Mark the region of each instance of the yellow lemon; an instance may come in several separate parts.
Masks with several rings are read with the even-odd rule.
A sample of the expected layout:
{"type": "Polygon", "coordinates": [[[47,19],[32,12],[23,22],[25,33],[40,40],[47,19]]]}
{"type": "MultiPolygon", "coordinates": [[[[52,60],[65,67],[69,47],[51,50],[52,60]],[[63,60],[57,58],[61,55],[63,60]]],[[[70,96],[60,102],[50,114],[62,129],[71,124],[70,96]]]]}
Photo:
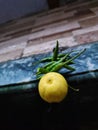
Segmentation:
{"type": "Polygon", "coordinates": [[[40,95],[42,99],[49,103],[57,103],[62,101],[66,96],[68,92],[68,84],[64,77],[60,74],[56,72],[50,72],[46,74],[40,79],[38,87],[38,90],[40,95]]]}

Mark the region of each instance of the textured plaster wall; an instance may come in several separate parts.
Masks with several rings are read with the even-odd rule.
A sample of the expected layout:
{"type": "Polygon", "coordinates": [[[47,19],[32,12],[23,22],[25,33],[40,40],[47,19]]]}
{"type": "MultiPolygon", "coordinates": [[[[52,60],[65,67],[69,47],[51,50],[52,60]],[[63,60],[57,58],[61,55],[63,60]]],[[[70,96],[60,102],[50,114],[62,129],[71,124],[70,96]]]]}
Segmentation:
{"type": "Polygon", "coordinates": [[[0,23],[2,23],[10,20],[15,18],[23,16],[29,13],[33,13],[41,11],[48,9],[48,5],[46,0],[41,0],[43,1],[39,0],[0,0],[0,23]]]}

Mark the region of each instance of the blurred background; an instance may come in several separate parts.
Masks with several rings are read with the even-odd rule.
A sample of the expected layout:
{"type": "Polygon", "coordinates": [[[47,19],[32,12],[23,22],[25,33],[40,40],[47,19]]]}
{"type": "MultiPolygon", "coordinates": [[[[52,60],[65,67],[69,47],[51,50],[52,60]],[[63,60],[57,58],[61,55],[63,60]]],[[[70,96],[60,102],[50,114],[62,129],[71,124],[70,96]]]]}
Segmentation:
{"type": "Polygon", "coordinates": [[[13,19],[20,18],[18,17],[24,16],[28,14],[41,12],[47,10],[52,9],[58,7],[62,5],[68,4],[68,3],[76,1],[77,0],[41,0],[43,1],[37,0],[0,0],[0,23],[3,23],[13,19]]]}

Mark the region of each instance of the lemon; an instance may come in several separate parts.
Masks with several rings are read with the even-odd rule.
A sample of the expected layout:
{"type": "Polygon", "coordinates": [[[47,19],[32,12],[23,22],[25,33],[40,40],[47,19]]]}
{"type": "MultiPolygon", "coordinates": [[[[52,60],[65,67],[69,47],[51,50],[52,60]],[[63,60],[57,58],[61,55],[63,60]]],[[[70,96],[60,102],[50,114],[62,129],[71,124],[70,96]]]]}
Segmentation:
{"type": "Polygon", "coordinates": [[[42,99],[49,103],[58,103],[62,101],[66,96],[68,92],[68,84],[65,78],[60,74],[56,72],[50,72],[46,74],[40,79],[38,86],[38,90],[40,95],[42,99]]]}

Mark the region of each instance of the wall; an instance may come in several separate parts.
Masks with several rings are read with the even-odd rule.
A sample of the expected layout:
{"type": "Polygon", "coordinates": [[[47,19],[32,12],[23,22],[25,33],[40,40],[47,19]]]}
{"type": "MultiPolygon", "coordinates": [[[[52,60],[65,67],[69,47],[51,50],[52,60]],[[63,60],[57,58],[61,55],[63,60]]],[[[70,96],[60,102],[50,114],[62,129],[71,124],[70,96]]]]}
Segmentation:
{"type": "Polygon", "coordinates": [[[48,5],[46,1],[47,0],[42,0],[42,2],[39,0],[0,0],[0,23],[2,23],[18,17],[23,16],[29,13],[33,13],[48,9],[48,5]]]}

